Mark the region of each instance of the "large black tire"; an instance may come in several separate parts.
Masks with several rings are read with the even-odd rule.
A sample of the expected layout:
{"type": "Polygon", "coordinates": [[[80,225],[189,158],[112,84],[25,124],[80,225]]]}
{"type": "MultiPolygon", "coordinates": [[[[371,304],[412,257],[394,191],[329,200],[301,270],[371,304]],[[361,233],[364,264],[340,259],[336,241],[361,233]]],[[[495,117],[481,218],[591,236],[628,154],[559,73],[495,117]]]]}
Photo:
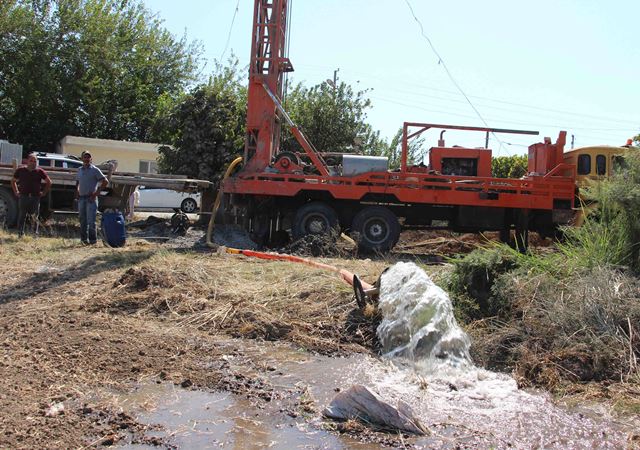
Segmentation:
{"type": "Polygon", "coordinates": [[[181,202],[181,206],[180,208],[184,213],[191,214],[197,212],[198,207],[197,204],[196,200],[191,198],[186,198],[181,202]]]}
{"type": "Polygon", "coordinates": [[[308,235],[330,235],[337,234],[339,228],[337,215],[334,209],[322,202],[312,202],[304,205],[298,209],[295,215],[292,228],[293,239],[296,240],[308,235]]]}
{"type": "Polygon", "coordinates": [[[369,206],[360,211],[354,218],[352,223],[351,230],[352,235],[357,242],[361,251],[382,253],[390,251],[398,241],[400,235],[401,227],[395,214],[385,207],[377,206],[369,206]]]}
{"type": "Polygon", "coordinates": [[[18,207],[17,200],[12,191],[8,189],[4,188],[0,188],[0,225],[8,228],[16,225],[18,213],[18,207]]]}

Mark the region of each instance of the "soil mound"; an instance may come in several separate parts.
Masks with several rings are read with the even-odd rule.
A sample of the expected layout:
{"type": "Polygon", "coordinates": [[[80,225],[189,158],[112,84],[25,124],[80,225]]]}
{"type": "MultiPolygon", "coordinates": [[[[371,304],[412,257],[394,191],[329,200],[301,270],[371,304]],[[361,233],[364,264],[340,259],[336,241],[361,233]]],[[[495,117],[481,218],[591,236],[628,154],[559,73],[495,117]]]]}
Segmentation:
{"type": "Polygon", "coordinates": [[[175,283],[172,277],[169,273],[149,267],[146,266],[142,267],[134,267],[130,268],[114,283],[114,287],[123,287],[132,292],[144,291],[154,287],[161,287],[166,288],[173,287],[175,283]]]}
{"type": "Polygon", "coordinates": [[[301,238],[280,250],[279,252],[301,256],[326,257],[336,257],[345,256],[346,251],[338,246],[334,236],[326,235],[308,235],[301,238]]]}
{"type": "Polygon", "coordinates": [[[253,242],[247,232],[240,227],[235,225],[217,225],[214,229],[213,236],[213,240],[216,244],[228,247],[243,249],[257,250],[260,247],[254,242],[253,242]]]}

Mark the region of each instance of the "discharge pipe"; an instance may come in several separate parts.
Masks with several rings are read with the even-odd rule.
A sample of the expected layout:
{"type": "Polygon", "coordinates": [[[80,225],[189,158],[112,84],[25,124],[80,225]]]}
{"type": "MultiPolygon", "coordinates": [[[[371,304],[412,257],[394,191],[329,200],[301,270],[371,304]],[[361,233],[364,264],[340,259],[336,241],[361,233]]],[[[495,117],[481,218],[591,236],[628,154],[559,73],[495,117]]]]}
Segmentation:
{"type": "Polygon", "coordinates": [[[252,250],[247,250],[232,248],[226,248],[226,252],[230,254],[243,255],[249,257],[254,257],[260,259],[291,262],[303,264],[336,273],[347,283],[353,287],[354,293],[358,306],[364,309],[368,301],[376,301],[379,293],[379,286],[375,285],[371,285],[359,279],[358,276],[344,269],[340,269],[334,266],[293,255],[270,252],[263,252],[252,250]]]}

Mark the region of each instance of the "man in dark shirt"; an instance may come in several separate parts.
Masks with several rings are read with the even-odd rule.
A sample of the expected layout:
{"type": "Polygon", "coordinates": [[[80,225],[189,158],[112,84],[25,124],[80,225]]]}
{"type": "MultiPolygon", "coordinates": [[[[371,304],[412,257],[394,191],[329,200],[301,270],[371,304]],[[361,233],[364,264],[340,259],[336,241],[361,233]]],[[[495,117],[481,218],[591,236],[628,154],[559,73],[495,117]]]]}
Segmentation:
{"type": "Polygon", "coordinates": [[[18,232],[20,237],[24,235],[25,225],[27,214],[37,219],[41,197],[46,196],[51,187],[51,181],[45,171],[37,166],[37,158],[35,153],[30,153],[27,157],[27,165],[19,168],[15,170],[12,180],[12,188],[14,193],[19,199],[18,204],[19,208],[18,221],[18,232]]]}

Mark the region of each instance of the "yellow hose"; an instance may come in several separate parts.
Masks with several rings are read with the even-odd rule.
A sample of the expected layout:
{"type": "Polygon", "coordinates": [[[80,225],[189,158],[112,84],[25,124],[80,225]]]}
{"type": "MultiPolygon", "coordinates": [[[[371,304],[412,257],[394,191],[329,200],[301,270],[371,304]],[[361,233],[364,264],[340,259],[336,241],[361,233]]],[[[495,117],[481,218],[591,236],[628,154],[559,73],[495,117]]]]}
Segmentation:
{"type": "Polygon", "coordinates": [[[216,244],[212,242],[211,238],[213,234],[215,218],[222,199],[223,191],[222,187],[224,182],[231,174],[238,164],[242,163],[243,157],[238,157],[232,161],[228,167],[220,183],[220,185],[212,210],[210,220],[208,226],[206,237],[206,243],[208,247],[215,248],[216,244]]]}

